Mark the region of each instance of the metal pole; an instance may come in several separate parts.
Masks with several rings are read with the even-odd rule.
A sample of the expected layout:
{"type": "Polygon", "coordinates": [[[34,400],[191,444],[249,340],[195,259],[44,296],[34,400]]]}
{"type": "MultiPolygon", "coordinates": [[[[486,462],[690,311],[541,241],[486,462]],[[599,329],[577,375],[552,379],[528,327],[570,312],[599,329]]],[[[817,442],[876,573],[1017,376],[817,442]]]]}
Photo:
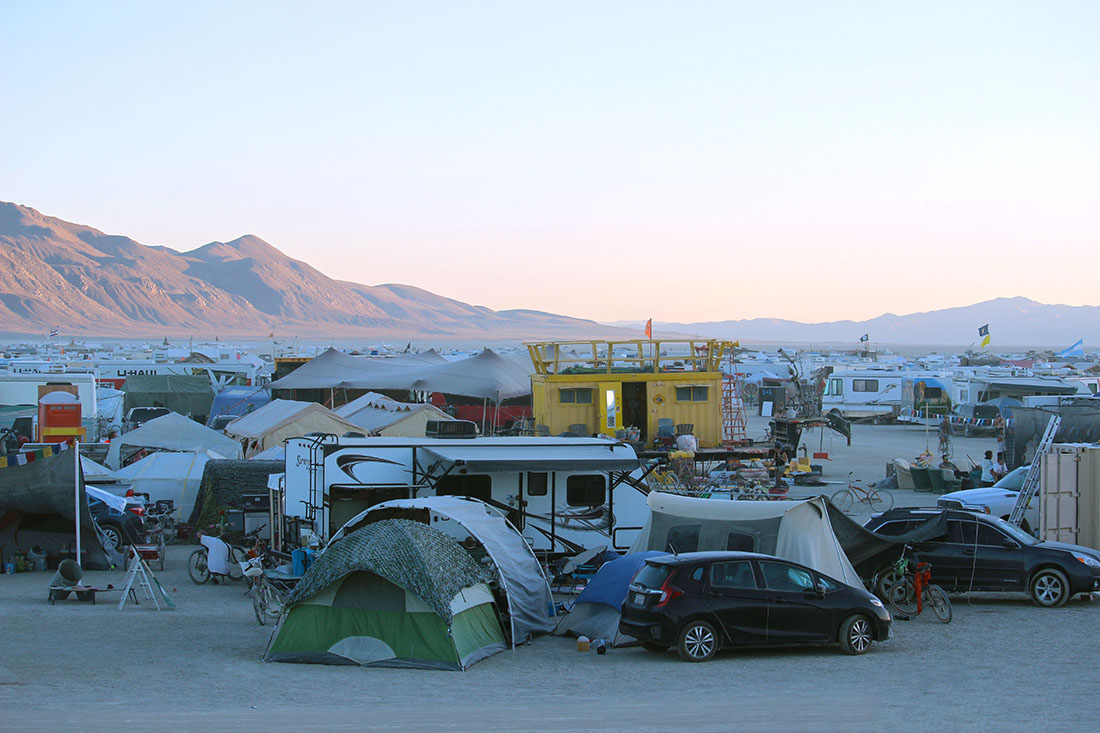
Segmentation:
{"type": "Polygon", "coordinates": [[[76,555],[75,560],[79,566],[81,563],[81,536],[80,475],[80,456],[79,451],[80,443],[79,439],[74,439],[74,492],[75,516],[75,545],[76,555]]]}

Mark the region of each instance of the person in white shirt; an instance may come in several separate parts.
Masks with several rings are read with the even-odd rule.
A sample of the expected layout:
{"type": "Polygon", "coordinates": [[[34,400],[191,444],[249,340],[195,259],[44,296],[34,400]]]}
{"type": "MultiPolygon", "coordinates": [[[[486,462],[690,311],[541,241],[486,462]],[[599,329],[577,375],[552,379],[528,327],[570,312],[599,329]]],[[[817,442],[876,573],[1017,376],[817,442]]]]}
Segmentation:
{"type": "Polygon", "coordinates": [[[207,548],[207,567],[213,578],[214,582],[217,582],[217,576],[228,576],[230,571],[228,562],[229,548],[225,542],[219,538],[211,535],[205,534],[200,531],[199,536],[200,543],[207,548]]]}
{"type": "Polygon", "coordinates": [[[992,451],[988,450],[985,453],[980,465],[982,470],[982,482],[983,486],[992,486],[994,482],[993,468],[994,466],[992,451]]]}

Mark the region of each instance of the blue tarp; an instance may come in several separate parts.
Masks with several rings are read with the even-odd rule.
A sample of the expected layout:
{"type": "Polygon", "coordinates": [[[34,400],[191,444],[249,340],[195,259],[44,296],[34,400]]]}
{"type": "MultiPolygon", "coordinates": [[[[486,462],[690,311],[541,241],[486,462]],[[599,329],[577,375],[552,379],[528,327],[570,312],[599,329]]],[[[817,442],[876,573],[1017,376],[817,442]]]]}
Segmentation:
{"type": "Polygon", "coordinates": [[[599,569],[576,599],[576,604],[589,603],[598,603],[607,605],[619,611],[627,598],[629,582],[649,558],[669,554],[656,551],[644,551],[623,556],[606,563],[599,569]]]}
{"type": "Polygon", "coordinates": [[[271,401],[271,393],[267,389],[249,386],[231,386],[223,389],[214,397],[207,423],[207,427],[213,427],[215,418],[221,415],[241,416],[254,411],[267,404],[271,401]]]}

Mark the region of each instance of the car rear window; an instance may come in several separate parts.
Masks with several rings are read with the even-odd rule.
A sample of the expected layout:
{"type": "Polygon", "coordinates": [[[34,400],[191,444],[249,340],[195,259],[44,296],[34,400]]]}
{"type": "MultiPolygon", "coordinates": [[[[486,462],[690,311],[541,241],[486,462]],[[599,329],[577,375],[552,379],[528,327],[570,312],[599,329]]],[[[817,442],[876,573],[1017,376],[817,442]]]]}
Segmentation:
{"type": "Polygon", "coordinates": [[[671,567],[664,565],[656,565],[646,563],[633,579],[633,583],[649,589],[656,589],[661,587],[664,583],[671,571],[671,567]]]}

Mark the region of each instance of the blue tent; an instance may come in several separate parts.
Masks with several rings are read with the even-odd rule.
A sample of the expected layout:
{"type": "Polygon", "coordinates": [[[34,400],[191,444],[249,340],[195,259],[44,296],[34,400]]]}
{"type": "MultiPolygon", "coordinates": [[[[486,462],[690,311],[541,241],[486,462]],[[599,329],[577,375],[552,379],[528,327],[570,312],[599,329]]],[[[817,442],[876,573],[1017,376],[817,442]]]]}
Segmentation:
{"type": "Polygon", "coordinates": [[[645,551],[625,555],[604,564],[592,578],[578,597],[569,613],[561,620],[553,633],[557,635],[587,636],[591,639],[605,639],[613,646],[621,646],[636,641],[631,637],[620,634],[618,629],[622,606],[627,597],[629,583],[649,558],[668,554],[656,551],[645,551]]]}

